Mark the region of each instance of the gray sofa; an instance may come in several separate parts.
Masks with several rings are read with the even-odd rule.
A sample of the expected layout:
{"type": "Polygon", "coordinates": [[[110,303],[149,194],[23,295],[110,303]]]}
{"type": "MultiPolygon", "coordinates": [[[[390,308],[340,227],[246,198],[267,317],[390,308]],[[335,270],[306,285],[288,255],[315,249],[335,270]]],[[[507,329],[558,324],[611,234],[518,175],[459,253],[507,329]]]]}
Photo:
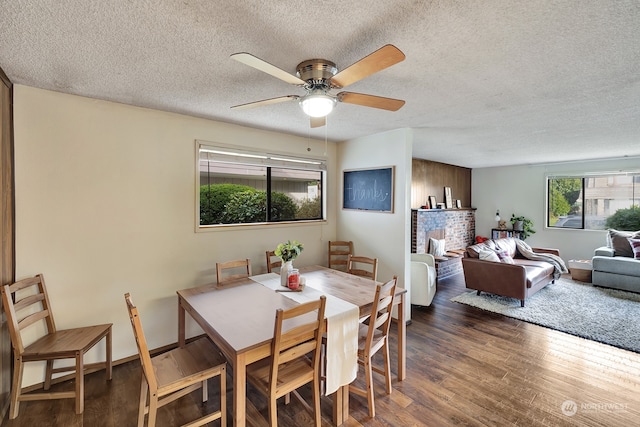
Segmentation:
{"type": "Polygon", "coordinates": [[[640,260],[633,259],[633,253],[626,237],[640,238],[640,232],[622,232],[610,229],[607,238],[607,245],[596,249],[592,261],[592,281],[593,285],[635,292],[640,292],[640,260]]]}

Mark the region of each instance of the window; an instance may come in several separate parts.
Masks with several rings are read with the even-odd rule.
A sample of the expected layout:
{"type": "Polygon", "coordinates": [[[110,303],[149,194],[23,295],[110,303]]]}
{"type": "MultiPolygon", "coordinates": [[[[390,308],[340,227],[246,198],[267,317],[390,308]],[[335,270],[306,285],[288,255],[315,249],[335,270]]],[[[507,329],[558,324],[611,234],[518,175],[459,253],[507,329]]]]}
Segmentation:
{"type": "Polygon", "coordinates": [[[547,198],[548,202],[547,221],[547,227],[600,230],[620,227],[620,218],[628,213],[634,217],[638,216],[638,208],[640,197],[640,173],[605,173],[576,176],[548,176],[547,181],[547,198]]]}
{"type": "Polygon", "coordinates": [[[326,166],[323,160],[268,153],[250,152],[233,147],[208,145],[198,142],[198,194],[197,201],[198,223],[200,228],[221,225],[311,220],[324,220],[323,192],[326,166]]]}

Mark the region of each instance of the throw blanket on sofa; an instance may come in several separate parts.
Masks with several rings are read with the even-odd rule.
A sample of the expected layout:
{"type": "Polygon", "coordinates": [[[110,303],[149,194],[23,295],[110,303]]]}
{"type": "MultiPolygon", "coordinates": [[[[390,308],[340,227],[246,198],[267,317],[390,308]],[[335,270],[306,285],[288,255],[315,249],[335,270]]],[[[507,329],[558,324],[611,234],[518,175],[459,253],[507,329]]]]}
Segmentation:
{"type": "Polygon", "coordinates": [[[554,254],[548,253],[535,253],[529,245],[523,241],[519,239],[515,239],[517,248],[521,255],[528,259],[541,261],[545,261],[551,263],[554,267],[554,279],[558,279],[564,273],[568,273],[568,270],[563,260],[558,256],[554,254]]]}

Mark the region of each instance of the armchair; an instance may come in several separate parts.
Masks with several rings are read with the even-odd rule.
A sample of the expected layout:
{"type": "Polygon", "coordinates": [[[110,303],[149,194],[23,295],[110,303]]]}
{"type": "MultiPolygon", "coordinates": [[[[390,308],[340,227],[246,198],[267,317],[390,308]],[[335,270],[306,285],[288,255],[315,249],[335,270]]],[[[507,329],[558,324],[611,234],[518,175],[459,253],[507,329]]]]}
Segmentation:
{"type": "Polygon", "coordinates": [[[436,279],[435,260],[432,254],[411,254],[411,305],[430,306],[436,292],[436,279]]]}

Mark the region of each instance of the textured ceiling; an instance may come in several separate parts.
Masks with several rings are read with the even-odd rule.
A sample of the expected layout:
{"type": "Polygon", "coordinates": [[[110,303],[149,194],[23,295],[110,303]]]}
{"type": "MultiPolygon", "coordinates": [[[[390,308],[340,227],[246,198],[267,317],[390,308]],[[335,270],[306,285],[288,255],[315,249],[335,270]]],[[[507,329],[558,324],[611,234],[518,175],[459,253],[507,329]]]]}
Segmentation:
{"type": "Polygon", "coordinates": [[[340,141],[399,128],[413,128],[414,156],[467,167],[475,167],[640,156],[640,3],[636,0],[496,0],[468,1],[460,0],[278,1],[208,0],[4,0],[0,2],[0,66],[14,83],[316,138],[340,141]],[[326,58],[342,69],[390,42],[405,52],[406,60],[350,86],[347,90],[407,100],[397,113],[341,103],[328,118],[328,127],[313,129],[295,101],[245,110],[230,110],[233,105],[290,94],[303,95],[304,90],[230,59],[231,53],[248,52],[294,74],[297,63],[310,58],[326,58]]]}

